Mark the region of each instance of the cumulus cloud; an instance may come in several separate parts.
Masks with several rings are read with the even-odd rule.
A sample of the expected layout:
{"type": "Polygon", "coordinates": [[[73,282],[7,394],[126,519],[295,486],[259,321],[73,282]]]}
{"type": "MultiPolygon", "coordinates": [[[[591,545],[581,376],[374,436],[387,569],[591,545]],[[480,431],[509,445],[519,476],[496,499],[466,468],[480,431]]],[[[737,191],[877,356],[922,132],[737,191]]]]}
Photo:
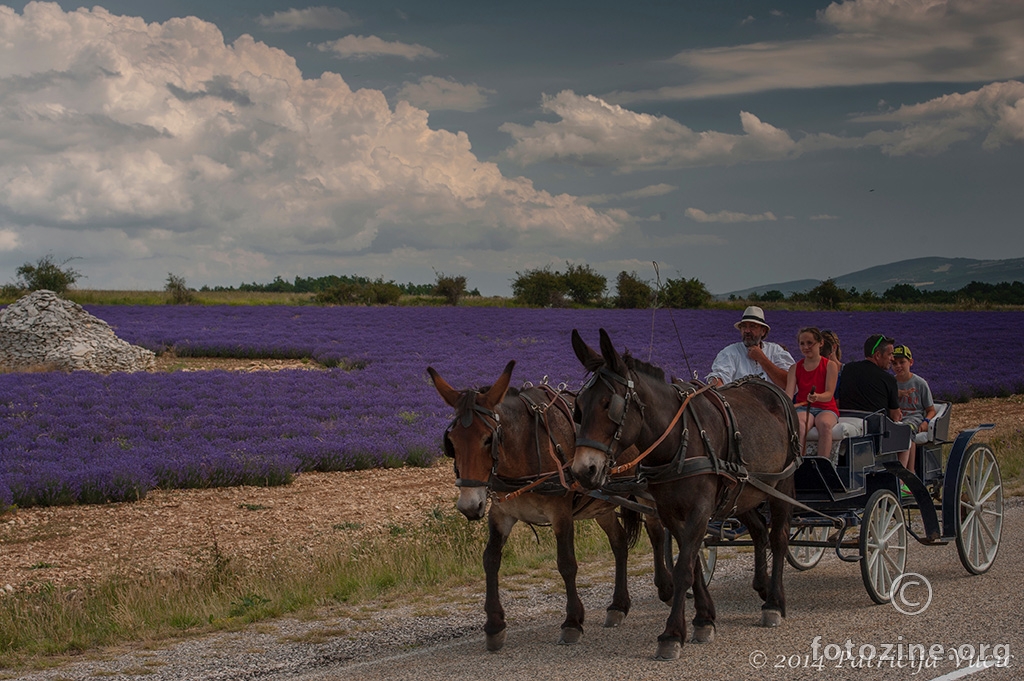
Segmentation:
{"type": "Polygon", "coordinates": [[[589,204],[602,204],[616,201],[642,199],[664,196],[677,190],[676,186],[665,183],[658,183],[660,184],[651,185],[634,190],[611,194],[599,194],[583,196],[579,197],[580,201],[589,204]]]}
{"type": "MultiPolygon", "coordinates": [[[[671,118],[635,112],[593,96],[580,96],[568,90],[542,100],[542,109],[561,118],[556,121],[539,121],[529,126],[507,123],[500,128],[514,137],[514,144],[502,153],[518,163],[560,162],[589,167],[605,167],[624,172],[793,159],[811,152],[874,147],[890,157],[910,154],[931,155],[943,152],[953,144],[983,135],[982,146],[990,151],[1004,145],[1024,142],[1024,82],[1010,81],[991,84],[963,94],[957,93],[883,112],[850,117],[853,122],[896,124],[857,135],[839,136],[821,133],[806,133],[796,137],[748,112],[739,112],[743,134],[693,130],[671,118]]],[[[601,196],[586,198],[589,203],[600,202],[601,196]]]]}
{"type": "Polygon", "coordinates": [[[269,17],[261,15],[257,20],[260,25],[272,31],[289,32],[300,30],[339,30],[349,28],[357,23],[348,13],[340,9],[326,6],[317,6],[303,9],[291,8],[282,12],[276,12],[269,17]]]}
{"type": "Polygon", "coordinates": [[[700,209],[691,207],[686,209],[685,214],[687,217],[695,221],[705,223],[736,223],[751,222],[776,221],[777,218],[770,210],[760,214],[750,214],[725,210],[712,213],[708,213],[700,209]]]}
{"type": "Polygon", "coordinates": [[[616,232],[629,217],[620,211],[597,211],[572,197],[538,190],[528,179],[504,176],[495,164],[478,160],[465,134],[429,129],[427,112],[402,101],[392,110],[380,90],[352,90],[339,75],[327,72],[315,79],[304,78],[292,57],[244,35],[227,45],[217,27],[193,17],[148,24],[141,19],[114,15],[99,7],[64,13],[56,3],[28,3],[21,14],[0,7],[0,231],[0,248],[41,230],[65,235],[64,244],[111,238],[138,244],[142,257],[219,252],[226,260],[263,259],[280,254],[334,256],[396,249],[462,246],[501,249],[520,244],[601,240],[616,232]]]}
{"type": "Polygon", "coordinates": [[[684,83],[647,91],[610,93],[603,98],[620,105],[641,101],[673,100],[791,88],[806,88],[904,82],[981,82],[1019,77],[1024,57],[1024,4],[1016,0],[852,0],[832,4],[817,14],[823,34],[809,39],[682,51],[668,61],[685,74],[684,83]]]}
{"type": "Polygon", "coordinates": [[[316,48],[323,52],[330,52],[342,58],[361,60],[383,57],[399,57],[412,61],[420,59],[439,58],[441,55],[430,48],[416,44],[407,44],[395,41],[391,42],[382,39],[376,36],[363,36],[349,35],[337,40],[317,44],[316,48]]]}
{"type": "Polygon", "coordinates": [[[462,84],[452,79],[424,75],[417,83],[405,82],[398,93],[398,97],[407,101],[415,106],[431,111],[448,110],[475,112],[487,106],[489,96],[495,94],[494,90],[483,88],[475,84],[462,84]]]}
{"type": "Polygon", "coordinates": [[[827,214],[817,214],[809,217],[809,220],[814,221],[825,221],[838,220],[839,218],[838,216],[827,214]]]}
{"type": "Polygon", "coordinates": [[[784,131],[760,120],[749,112],[740,112],[743,135],[709,131],[697,132],[670,118],[634,112],[591,95],[581,96],[571,91],[564,91],[555,96],[544,96],[541,109],[561,117],[557,122],[538,121],[530,126],[508,123],[501,126],[501,130],[510,134],[516,142],[503,153],[509,158],[523,164],[557,160],[585,165],[614,167],[623,172],[654,168],[673,168],[787,158],[798,153],[797,143],[784,131]]]}

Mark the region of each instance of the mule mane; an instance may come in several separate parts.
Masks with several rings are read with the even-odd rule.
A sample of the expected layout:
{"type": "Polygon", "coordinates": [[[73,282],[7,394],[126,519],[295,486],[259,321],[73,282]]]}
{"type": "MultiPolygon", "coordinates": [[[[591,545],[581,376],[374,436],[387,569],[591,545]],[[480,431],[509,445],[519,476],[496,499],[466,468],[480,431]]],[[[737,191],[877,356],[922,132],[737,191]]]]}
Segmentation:
{"type": "Polygon", "coordinates": [[[627,352],[622,357],[627,367],[635,371],[652,377],[665,382],[665,371],[654,365],[635,358],[627,352]]]}

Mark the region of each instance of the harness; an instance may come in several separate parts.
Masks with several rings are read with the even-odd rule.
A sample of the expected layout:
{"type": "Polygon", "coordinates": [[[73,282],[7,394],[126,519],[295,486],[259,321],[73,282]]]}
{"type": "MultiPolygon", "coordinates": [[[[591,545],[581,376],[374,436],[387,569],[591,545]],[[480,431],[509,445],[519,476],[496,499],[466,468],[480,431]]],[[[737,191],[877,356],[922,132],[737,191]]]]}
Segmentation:
{"type": "Polygon", "coordinates": [[[488,481],[462,478],[455,463],[456,487],[486,487],[493,493],[506,493],[502,496],[495,496],[500,501],[506,501],[527,491],[541,494],[564,495],[571,485],[565,480],[564,471],[568,465],[562,445],[555,438],[550,427],[549,412],[552,407],[565,416],[568,422],[572,423],[572,411],[564,391],[557,391],[545,383],[535,386],[548,397],[545,402],[538,402],[523,391],[518,396],[533,416],[535,445],[538,472],[542,470],[544,461],[541,430],[547,435],[547,453],[554,463],[557,471],[516,478],[511,478],[500,475],[498,470],[503,442],[503,433],[500,414],[484,407],[471,400],[471,406],[455,416],[444,432],[443,443],[446,456],[454,459],[454,450],[448,435],[456,426],[469,427],[475,418],[479,418],[492,432],[490,452],[492,463],[488,481]]]}
{"type": "Polygon", "coordinates": [[[632,400],[641,406],[641,422],[644,417],[643,405],[636,393],[631,375],[624,377],[602,366],[586,384],[585,389],[601,379],[612,393],[609,406],[609,418],[618,426],[611,444],[607,445],[587,438],[577,438],[576,445],[590,447],[606,453],[612,464],[610,473],[618,473],[636,467],[636,483],[645,485],[649,483],[660,484],[699,475],[714,475],[723,481],[713,519],[723,519],[733,514],[736,500],[748,483],[764,493],[792,502],[796,501],[779,492],[771,485],[792,475],[800,463],[798,420],[790,398],[774,384],[752,377],[745,378],[729,385],[735,387],[755,380],[773,390],[786,414],[789,443],[788,465],[778,473],[749,472],[742,454],[742,436],[732,407],[720,390],[697,382],[673,383],[681,404],[675,416],[660,437],[634,460],[616,467],[616,445],[621,435],[626,412],[632,400]],[[693,399],[701,394],[719,411],[727,432],[725,452],[717,452],[693,404],[693,399]],[[654,466],[643,465],[642,460],[659,446],[681,420],[682,424],[681,441],[669,463],[654,466]],[[691,426],[701,439],[706,455],[687,458],[691,426]],[[611,381],[626,386],[626,396],[619,396],[611,381]]]}

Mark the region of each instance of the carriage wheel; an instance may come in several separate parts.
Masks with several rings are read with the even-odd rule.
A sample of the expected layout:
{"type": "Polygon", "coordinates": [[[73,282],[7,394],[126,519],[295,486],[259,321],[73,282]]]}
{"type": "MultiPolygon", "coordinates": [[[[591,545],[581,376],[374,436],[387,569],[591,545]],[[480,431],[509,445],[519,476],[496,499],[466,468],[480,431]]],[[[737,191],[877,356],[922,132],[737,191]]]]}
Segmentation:
{"type": "MultiPolygon", "coordinates": [[[[790,545],[786,556],[787,562],[796,569],[801,571],[808,570],[816,566],[825,553],[825,547],[815,546],[796,546],[790,545]]],[[[818,541],[825,542],[828,538],[830,528],[826,526],[803,526],[793,535],[792,540],[809,541],[818,541]]]]}
{"type": "Polygon", "coordinates": [[[871,598],[878,604],[889,603],[893,581],[904,573],[907,555],[907,531],[899,501],[893,493],[886,489],[879,489],[872,494],[866,505],[860,530],[860,562],[863,583],[871,598]]]}
{"type": "Polygon", "coordinates": [[[956,527],[956,545],[961,562],[971,574],[982,574],[990,568],[998,551],[1003,518],[1003,500],[1000,470],[992,450],[985,444],[978,443],[971,446],[966,453],[958,476],[957,489],[959,493],[959,517],[956,527]]]}

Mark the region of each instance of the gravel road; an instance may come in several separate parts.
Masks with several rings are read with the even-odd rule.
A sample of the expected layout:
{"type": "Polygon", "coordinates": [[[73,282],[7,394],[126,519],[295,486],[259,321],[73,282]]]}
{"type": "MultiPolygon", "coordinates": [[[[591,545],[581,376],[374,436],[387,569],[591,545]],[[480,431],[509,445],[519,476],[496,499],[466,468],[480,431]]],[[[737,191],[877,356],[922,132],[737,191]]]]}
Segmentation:
{"type": "Polygon", "coordinates": [[[758,628],[759,602],[749,586],[753,559],[748,552],[721,558],[711,588],[718,612],[718,638],[712,644],[685,644],[682,660],[656,663],[652,657],[668,608],[657,599],[648,574],[631,577],[633,609],[620,629],[600,628],[610,588],[603,575],[609,565],[584,570],[582,596],[590,614],[583,641],[577,646],[556,646],[563,602],[560,585],[546,580],[504,580],[503,596],[509,619],[508,645],[499,653],[486,653],[482,637],[482,592],[453,594],[450,602],[367,608],[358,616],[325,615],[309,620],[284,619],[252,626],[246,630],[184,641],[161,649],[121,649],[55,669],[18,677],[30,681],[89,679],[318,681],[335,679],[445,681],[452,679],[815,679],[953,679],[969,673],[971,680],[1020,679],[1024,641],[1021,583],[1024,573],[1024,498],[1008,499],[1000,553],[990,573],[972,577],[961,567],[954,544],[938,548],[912,544],[907,570],[924,576],[932,587],[933,599],[924,613],[904,615],[890,605],[873,605],[863,587],[858,564],[842,562],[830,551],[812,571],[786,570],[789,616],[779,629],[758,628]],[[938,657],[924,665],[908,660],[910,645],[920,645],[938,657]],[[982,656],[999,666],[971,668],[957,659],[982,656]]]}

